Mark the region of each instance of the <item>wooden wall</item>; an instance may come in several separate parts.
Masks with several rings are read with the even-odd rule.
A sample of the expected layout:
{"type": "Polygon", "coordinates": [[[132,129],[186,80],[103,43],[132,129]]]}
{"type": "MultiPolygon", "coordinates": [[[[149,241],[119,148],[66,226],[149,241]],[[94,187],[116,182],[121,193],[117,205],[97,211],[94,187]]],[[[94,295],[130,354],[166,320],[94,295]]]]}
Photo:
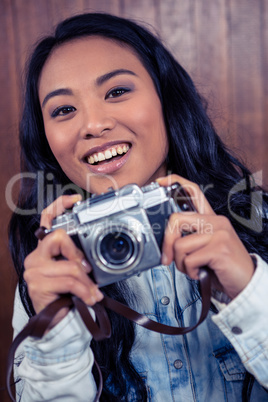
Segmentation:
{"type": "MultiPolygon", "coordinates": [[[[268,183],[268,164],[266,156],[268,149],[267,128],[268,124],[268,83],[267,79],[268,59],[268,2],[260,0],[31,0],[0,0],[0,153],[0,204],[1,208],[0,221],[0,241],[1,277],[0,302],[1,324],[0,355],[1,367],[0,388],[4,385],[4,373],[7,350],[11,340],[11,322],[14,287],[16,279],[8,252],[7,227],[11,211],[5,197],[5,190],[10,179],[19,172],[19,156],[17,127],[21,104],[20,100],[23,66],[33,43],[41,36],[50,32],[57,22],[76,13],[85,12],[103,11],[143,21],[159,34],[184,67],[191,73],[201,93],[207,97],[209,104],[209,112],[221,137],[238,152],[253,171],[261,171],[263,183],[268,183]]],[[[0,399],[6,401],[6,392],[0,391],[0,399]]]]}

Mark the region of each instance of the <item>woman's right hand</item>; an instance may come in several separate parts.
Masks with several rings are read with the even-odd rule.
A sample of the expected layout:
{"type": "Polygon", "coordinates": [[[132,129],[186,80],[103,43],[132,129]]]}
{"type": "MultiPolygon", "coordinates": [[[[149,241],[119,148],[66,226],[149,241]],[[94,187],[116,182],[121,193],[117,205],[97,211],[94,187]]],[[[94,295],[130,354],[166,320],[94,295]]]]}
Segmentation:
{"type": "MultiPolygon", "coordinates": [[[[28,287],[28,292],[34,307],[36,314],[42,310],[49,304],[57,299],[61,294],[70,293],[82,299],[87,305],[91,306],[102,299],[103,295],[96,284],[90,279],[88,275],[92,269],[81,250],[76,247],[74,243],[64,230],[60,229],[49,234],[41,241],[39,241],[36,249],[26,257],[24,265],[25,267],[24,278],[28,287]],[[62,256],[64,259],[55,260],[57,256],[62,256]]],[[[65,195],[60,197],[46,208],[42,213],[40,222],[40,226],[51,227],[53,219],[82,198],[78,195],[69,196],[65,195]]],[[[57,324],[68,312],[67,307],[58,312],[49,328],[57,324]]]]}

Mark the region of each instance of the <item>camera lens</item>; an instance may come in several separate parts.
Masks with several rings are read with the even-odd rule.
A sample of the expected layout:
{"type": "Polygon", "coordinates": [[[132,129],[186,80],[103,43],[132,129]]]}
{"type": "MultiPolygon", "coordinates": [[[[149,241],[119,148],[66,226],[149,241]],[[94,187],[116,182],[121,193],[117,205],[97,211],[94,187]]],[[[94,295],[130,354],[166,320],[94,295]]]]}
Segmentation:
{"type": "Polygon", "coordinates": [[[100,246],[100,250],[102,257],[106,260],[108,264],[114,265],[120,267],[120,265],[124,264],[132,257],[134,250],[134,246],[132,241],[130,237],[125,233],[112,232],[103,237],[100,246]]]}

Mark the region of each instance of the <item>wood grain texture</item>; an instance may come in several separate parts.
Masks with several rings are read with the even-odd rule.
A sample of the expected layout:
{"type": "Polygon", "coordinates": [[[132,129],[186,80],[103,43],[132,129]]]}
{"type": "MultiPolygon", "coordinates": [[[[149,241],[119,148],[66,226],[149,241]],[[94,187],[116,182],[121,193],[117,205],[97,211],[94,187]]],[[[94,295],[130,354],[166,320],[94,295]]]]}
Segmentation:
{"type": "MultiPolygon", "coordinates": [[[[221,137],[240,154],[252,170],[262,172],[263,183],[268,184],[268,139],[267,135],[268,119],[268,82],[267,78],[268,64],[268,2],[260,0],[88,0],[0,0],[0,90],[0,136],[1,140],[0,175],[0,204],[1,208],[0,221],[1,296],[0,309],[1,316],[0,333],[1,338],[0,361],[0,388],[4,385],[6,357],[12,334],[11,321],[14,289],[16,280],[8,250],[7,227],[11,212],[6,200],[5,191],[10,180],[19,170],[18,122],[20,113],[23,66],[34,43],[42,36],[49,34],[60,20],[81,12],[107,12],[126,17],[142,22],[160,36],[166,45],[191,75],[195,82],[200,93],[207,98],[209,113],[221,137]]],[[[0,401],[9,401],[4,391],[0,391],[0,401]]],[[[13,193],[14,199],[18,188],[18,184],[13,193]]]]}

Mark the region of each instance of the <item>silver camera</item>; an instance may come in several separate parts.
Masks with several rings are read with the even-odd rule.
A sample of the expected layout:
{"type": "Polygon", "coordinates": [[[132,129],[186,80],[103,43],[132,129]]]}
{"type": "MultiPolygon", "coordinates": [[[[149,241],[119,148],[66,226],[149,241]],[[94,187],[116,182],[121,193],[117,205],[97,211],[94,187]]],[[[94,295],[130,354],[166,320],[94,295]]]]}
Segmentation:
{"type": "Polygon", "coordinates": [[[165,229],[170,215],[174,212],[191,211],[195,210],[191,200],[183,188],[177,183],[164,188],[155,182],[141,188],[134,184],[127,185],[118,190],[112,190],[101,195],[95,196],[74,205],[71,211],[66,212],[53,220],[52,228],[47,233],[60,228],[65,230],[84,253],[92,267],[93,280],[101,287],[122,280],[158,265],[161,263],[161,250],[165,229]]]}

